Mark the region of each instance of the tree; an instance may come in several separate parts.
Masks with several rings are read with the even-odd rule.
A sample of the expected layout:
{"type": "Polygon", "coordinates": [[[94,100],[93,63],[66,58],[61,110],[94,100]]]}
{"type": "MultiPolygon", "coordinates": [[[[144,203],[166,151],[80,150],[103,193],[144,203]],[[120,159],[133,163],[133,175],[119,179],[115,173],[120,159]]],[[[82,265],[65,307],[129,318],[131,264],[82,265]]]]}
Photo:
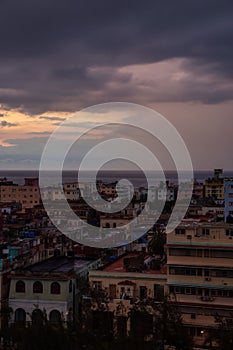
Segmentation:
{"type": "Polygon", "coordinates": [[[210,329],[208,332],[207,338],[205,343],[210,345],[211,347],[213,343],[217,343],[217,349],[222,350],[232,350],[233,348],[233,314],[231,314],[230,317],[222,317],[218,315],[215,316],[215,323],[217,324],[217,328],[210,329]]]}
{"type": "Polygon", "coordinates": [[[164,254],[164,247],[166,243],[166,233],[162,231],[158,231],[160,232],[155,233],[152,238],[148,244],[148,248],[149,252],[153,254],[158,255],[162,258],[164,254]]]}
{"type": "Polygon", "coordinates": [[[175,349],[179,350],[192,349],[192,339],[187,333],[183,324],[182,317],[178,310],[176,305],[170,302],[169,296],[165,296],[162,301],[158,304],[157,308],[156,319],[156,339],[160,349],[164,349],[165,344],[171,346],[175,347],[175,349]]]}
{"type": "Polygon", "coordinates": [[[177,350],[187,350],[192,348],[192,339],[189,335],[188,336],[183,324],[181,315],[174,304],[170,302],[169,297],[165,296],[161,302],[157,302],[153,299],[149,299],[138,303],[133,306],[130,312],[131,319],[133,326],[137,323],[132,336],[141,338],[144,341],[146,336],[152,338],[156,349],[164,349],[165,345],[173,346],[177,350]],[[140,326],[140,331],[138,330],[137,326],[140,326]]]}
{"type": "Polygon", "coordinates": [[[4,349],[5,349],[10,340],[9,323],[13,310],[12,309],[9,305],[8,300],[3,300],[1,304],[0,314],[1,322],[1,330],[0,335],[1,333],[1,338],[3,338],[3,343],[4,349]]]}

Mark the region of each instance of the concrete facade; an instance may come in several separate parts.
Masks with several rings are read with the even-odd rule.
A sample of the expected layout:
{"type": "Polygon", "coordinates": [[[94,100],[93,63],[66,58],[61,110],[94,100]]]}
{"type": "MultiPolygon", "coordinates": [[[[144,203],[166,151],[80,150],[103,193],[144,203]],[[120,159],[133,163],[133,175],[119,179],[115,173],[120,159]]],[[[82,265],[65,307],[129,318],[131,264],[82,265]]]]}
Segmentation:
{"type": "Polygon", "coordinates": [[[228,179],[230,180],[225,180],[224,185],[224,220],[225,222],[229,221],[233,222],[233,179],[228,179]]]}
{"type": "Polygon", "coordinates": [[[184,322],[190,332],[195,338],[197,344],[203,345],[208,329],[215,326],[215,315],[229,316],[233,309],[232,301],[233,295],[233,225],[225,225],[222,223],[191,224],[181,225],[168,235],[167,244],[167,282],[170,298],[178,305],[183,317],[184,322]]]}

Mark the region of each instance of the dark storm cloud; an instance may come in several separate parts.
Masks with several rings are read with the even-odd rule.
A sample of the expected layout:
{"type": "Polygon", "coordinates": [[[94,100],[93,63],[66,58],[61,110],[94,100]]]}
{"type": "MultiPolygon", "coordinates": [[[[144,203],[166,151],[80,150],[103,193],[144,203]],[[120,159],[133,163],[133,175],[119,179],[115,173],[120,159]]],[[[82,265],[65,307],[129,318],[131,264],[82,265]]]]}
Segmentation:
{"type": "Polygon", "coordinates": [[[54,116],[41,116],[38,118],[51,121],[62,121],[66,119],[64,118],[54,116]]]}
{"type": "Polygon", "coordinates": [[[33,0],[10,1],[2,0],[0,4],[0,41],[1,45],[0,64],[0,102],[13,107],[20,107],[32,113],[50,110],[72,110],[92,104],[112,100],[132,100],[136,102],[155,100],[160,101],[202,101],[209,104],[232,99],[228,84],[233,75],[233,48],[232,43],[233,23],[232,19],[233,3],[229,0],[206,0],[147,1],[97,1],[91,0],[49,1],[33,0]],[[201,76],[215,76],[216,87],[212,94],[208,81],[193,87],[194,83],[186,81],[180,92],[160,96],[159,92],[143,94],[133,83],[132,74],[120,71],[120,67],[136,64],[144,64],[168,60],[173,58],[186,58],[184,68],[201,76]]]}
{"type": "Polygon", "coordinates": [[[40,131],[38,132],[29,132],[26,134],[31,135],[51,135],[51,132],[47,131],[40,131]]]}

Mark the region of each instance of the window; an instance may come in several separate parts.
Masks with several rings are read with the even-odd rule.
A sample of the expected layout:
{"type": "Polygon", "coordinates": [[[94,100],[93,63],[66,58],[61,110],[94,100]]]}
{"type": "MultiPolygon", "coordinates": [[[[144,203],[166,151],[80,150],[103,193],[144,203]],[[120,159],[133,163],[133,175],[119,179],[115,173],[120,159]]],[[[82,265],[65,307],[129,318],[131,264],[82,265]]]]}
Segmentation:
{"type": "Polygon", "coordinates": [[[196,292],[195,288],[185,288],[185,294],[195,295],[196,293],[196,292]]]}
{"type": "Polygon", "coordinates": [[[175,293],[178,294],[184,294],[181,292],[185,292],[183,290],[184,288],[179,287],[175,287],[175,293]]]}
{"type": "Polygon", "coordinates": [[[202,250],[196,249],[186,248],[188,249],[182,248],[170,248],[169,251],[170,256],[196,256],[201,257],[202,255],[202,250]]]}
{"type": "Polygon", "coordinates": [[[214,250],[210,251],[210,257],[213,258],[228,258],[233,259],[233,253],[230,249],[229,251],[225,250],[214,250]]]}
{"type": "Polygon", "coordinates": [[[102,288],[102,282],[100,281],[93,281],[93,288],[97,290],[101,290],[102,288]]]}
{"type": "Polygon", "coordinates": [[[163,285],[155,284],[154,285],[154,299],[157,301],[161,301],[163,299],[164,293],[164,287],[163,285]]]}
{"type": "Polygon", "coordinates": [[[177,228],[175,230],[175,234],[180,235],[178,234],[182,235],[185,235],[185,229],[177,228]]]}
{"type": "Polygon", "coordinates": [[[140,300],[143,300],[147,298],[147,287],[145,286],[140,286],[140,300]]]}
{"type": "Polygon", "coordinates": [[[60,294],[61,292],[60,284],[57,282],[53,282],[51,285],[51,286],[50,290],[51,294],[60,294]]]}
{"type": "Polygon", "coordinates": [[[196,331],[196,336],[199,337],[200,337],[204,336],[205,332],[205,330],[201,328],[197,328],[196,331]]]}
{"type": "Polygon", "coordinates": [[[43,292],[43,286],[41,282],[40,281],[36,281],[35,283],[34,281],[33,288],[33,293],[42,294],[43,292]]]}
{"type": "Polygon", "coordinates": [[[210,229],[208,228],[203,228],[202,231],[202,235],[209,235],[210,233],[210,229]]]}
{"type": "Polygon", "coordinates": [[[15,290],[17,293],[25,293],[25,284],[24,282],[20,280],[21,281],[17,281],[16,283],[16,287],[15,290]]]}
{"type": "Polygon", "coordinates": [[[20,308],[19,308],[15,310],[15,322],[24,324],[26,321],[26,313],[24,309],[20,308]]]}
{"type": "Polygon", "coordinates": [[[110,284],[109,287],[109,295],[110,299],[115,299],[116,297],[116,285],[114,284],[110,284]]]}
{"type": "Polygon", "coordinates": [[[169,271],[171,275],[180,275],[193,276],[197,276],[195,275],[201,276],[202,274],[202,270],[200,269],[192,268],[176,267],[170,267],[169,271]]]}

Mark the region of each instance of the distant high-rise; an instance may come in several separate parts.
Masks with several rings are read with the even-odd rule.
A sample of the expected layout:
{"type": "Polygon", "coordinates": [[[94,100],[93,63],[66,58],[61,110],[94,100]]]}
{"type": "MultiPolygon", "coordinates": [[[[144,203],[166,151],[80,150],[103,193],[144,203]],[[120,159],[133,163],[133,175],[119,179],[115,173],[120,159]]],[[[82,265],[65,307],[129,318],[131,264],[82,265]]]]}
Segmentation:
{"type": "Polygon", "coordinates": [[[226,179],[224,183],[224,196],[225,202],[224,207],[225,205],[224,212],[224,218],[225,222],[229,223],[233,223],[233,179],[226,179]]]}
{"type": "Polygon", "coordinates": [[[223,201],[224,199],[224,178],[222,177],[223,171],[222,169],[215,169],[214,172],[214,177],[212,178],[208,178],[205,182],[205,197],[208,198],[213,198],[214,200],[223,201]]]}

